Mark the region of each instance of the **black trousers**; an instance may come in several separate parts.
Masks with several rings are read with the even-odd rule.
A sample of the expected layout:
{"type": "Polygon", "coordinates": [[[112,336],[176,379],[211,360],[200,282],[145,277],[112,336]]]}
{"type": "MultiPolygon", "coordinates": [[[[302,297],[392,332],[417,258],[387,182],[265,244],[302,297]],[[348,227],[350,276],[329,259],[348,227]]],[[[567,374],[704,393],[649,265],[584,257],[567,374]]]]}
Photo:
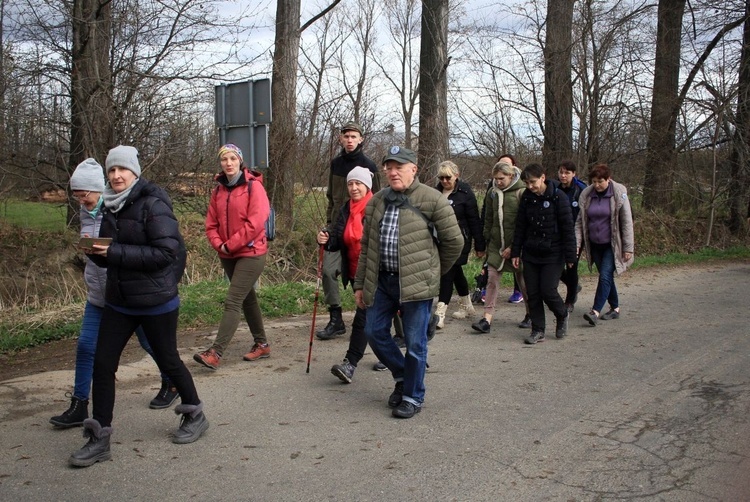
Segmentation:
{"type": "Polygon", "coordinates": [[[563,301],[558,292],[558,288],[561,272],[564,267],[562,263],[539,264],[523,261],[523,274],[526,285],[529,311],[532,323],[532,330],[544,332],[546,327],[544,305],[546,304],[558,320],[567,316],[567,310],[563,301]]]}
{"type": "Polygon", "coordinates": [[[566,285],[566,291],[565,304],[575,304],[577,300],[577,290],[579,282],[578,269],[578,260],[576,260],[574,267],[570,268],[566,266],[564,267],[559,280],[566,285]]]}
{"type": "Polygon", "coordinates": [[[361,359],[362,359],[367,346],[367,339],[365,333],[366,310],[357,307],[355,313],[352,325],[352,329],[348,349],[346,353],[346,357],[349,362],[356,367],[361,359]]]}
{"type": "Polygon", "coordinates": [[[463,271],[462,265],[454,264],[447,273],[441,276],[440,281],[440,286],[438,300],[448,305],[452,296],[454,284],[459,296],[469,296],[469,289],[468,282],[463,271]]]}
{"type": "Polygon", "coordinates": [[[191,374],[181,359],[177,350],[176,337],[179,308],[164,314],[149,316],[139,316],[123,314],[107,306],[104,311],[99,330],[98,342],[94,362],[92,395],[93,403],[92,417],[105,427],[111,426],[115,399],[115,377],[123,349],[137,326],[142,326],[146,337],[153,350],[153,356],[160,370],[167,375],[178,391],[183,404],[198,405],[200,401],[191,374]]]}

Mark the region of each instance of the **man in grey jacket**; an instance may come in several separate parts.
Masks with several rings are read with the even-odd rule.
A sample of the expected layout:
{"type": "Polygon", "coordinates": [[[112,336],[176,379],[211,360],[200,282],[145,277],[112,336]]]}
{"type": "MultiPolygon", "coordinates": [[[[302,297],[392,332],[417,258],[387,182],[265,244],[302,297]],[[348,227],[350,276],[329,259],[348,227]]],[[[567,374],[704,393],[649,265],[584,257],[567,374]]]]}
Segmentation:
{"type": "Polygon", "coordinates": [[[436,190],[420,183],[417,177],[416,154],[411,150],[394,146],[383,160],[384,170],[390,187],[375,194],[366,207],[362,246],[354,285],[355,297],[358,306],[367,309],[365,333],[373,352],[390,370],[396,383],[388,402],[396,418],[410,418],[421,411],[425,393],[424,380],[427,356],[427,334],[433,299],[438,295],[440,276],[451,268],[463,249],[463,238],[453,210],[446,199],[436,190]],[[407,352],[405,356],[390,335],[390,323],[397,311],[401,312],[407,352]]]}

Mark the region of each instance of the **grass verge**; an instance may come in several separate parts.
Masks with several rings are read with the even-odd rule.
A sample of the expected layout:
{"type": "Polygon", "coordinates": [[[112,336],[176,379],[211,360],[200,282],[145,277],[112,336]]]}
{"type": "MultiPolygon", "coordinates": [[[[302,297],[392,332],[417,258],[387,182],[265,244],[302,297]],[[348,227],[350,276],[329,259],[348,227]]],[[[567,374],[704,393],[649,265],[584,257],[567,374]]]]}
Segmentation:
{"type": "MultiPolygon", "coordinates": [[[[83,304],[65,306],[52,312],[21,312],[3,317],[11,320],[0,320],[0,353],[9,353],[54,340],[77,336],[80,329],[80,316],[83,311],[83,304]]],[[[205,281],[183,286],[180,291],[182,305],[180,311],[179,330],[214,328],[219,323],[223,310],[223,304],[228,284],[223,281],[205,281]]],[[[263,316],[267,319],[312,313],[316,286],[316,282],[291,282],[261,287],[258,294],[263,316]]],[[[656,256],[637,256],[633,269],[642,269],[654,267],[675,266],[716,261],[741,261],[750,259],[750,247],[734,247],[723,250],[706,248],[690,254],[674,253],[656,256]]],[[[482,262],[477,259],[471,259],[464,269],[472,290],[475,284],[474,278],[480,271],[482,262]]],[[[345,310],[354,310],[354,299],[350,289],[342,290],[342,305],[345,310]]],[[[512,286],[512,276],[503,273],[502,284],[508,287],[512,286]]],[[[590,275],[586,262],[578,264],[581,275],[590,275]]],[[[322,290],[319,295],[319,311],[325,309],[322,290]]]]}

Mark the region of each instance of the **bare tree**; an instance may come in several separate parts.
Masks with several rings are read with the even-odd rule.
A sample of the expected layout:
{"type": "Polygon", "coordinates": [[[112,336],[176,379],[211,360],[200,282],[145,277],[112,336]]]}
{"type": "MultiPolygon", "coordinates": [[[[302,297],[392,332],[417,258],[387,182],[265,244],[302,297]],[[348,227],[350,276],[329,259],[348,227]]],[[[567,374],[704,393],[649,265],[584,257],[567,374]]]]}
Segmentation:
{"type": "MultiPolygon", "coordinates": [[[[747,186],[746,180],[750,174],[750,3],[745,2],[745,20],[743,26],[743,35],[739,71],[737,99],[737,106],[735,122],[735,131],[730,160],[729,213],[729,229],[737,235],[742,227],[742,213],[743,209],[742,200],[742,188],[747,186]]],[[[750,218],[750,213],[746,216],[750,218]]]]}
{"type": "Polygon", "coordinates": [[[419,117],[420,132],[418,154],[418,163],[420,167],[420,178],[425,181],[436,172],[438,164],[449,156],[449,141],[447,114],[447,71],[450,60],[448,56],[448,21],[449,5],[448,0],[423,0],[421,41],[419,94],[420,98],[419,117]]]}

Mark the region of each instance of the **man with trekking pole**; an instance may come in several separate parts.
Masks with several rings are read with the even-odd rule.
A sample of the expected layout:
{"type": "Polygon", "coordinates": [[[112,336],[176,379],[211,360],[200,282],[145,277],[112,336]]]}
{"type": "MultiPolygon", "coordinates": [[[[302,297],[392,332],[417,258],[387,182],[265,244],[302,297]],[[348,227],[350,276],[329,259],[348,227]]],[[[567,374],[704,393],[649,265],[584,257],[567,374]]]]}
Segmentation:
{"type": "Polygon", "coordinates": [[[463,238],[453,210],[445,197],[431,187],[421,184],[417,178],[416,154],[411,150],[394,146],[384,158],[383,164],[389,187],[375,194],[366,206],[364,228],[358,265],[353,288],[358,307],[367,309],[365,333],[372,350],[391,372],[396,384],[387,402],[396,418],[410,418],[421,411],[425,394],[424,380],[427,360],[427,337],[433,299],[439,292],[440,276],[449,270],[460,255],[463,248],[463,238]],[[397,311],[401,311],[406,348],[405,356],[390,335],[390,323],[397,311]]]}

